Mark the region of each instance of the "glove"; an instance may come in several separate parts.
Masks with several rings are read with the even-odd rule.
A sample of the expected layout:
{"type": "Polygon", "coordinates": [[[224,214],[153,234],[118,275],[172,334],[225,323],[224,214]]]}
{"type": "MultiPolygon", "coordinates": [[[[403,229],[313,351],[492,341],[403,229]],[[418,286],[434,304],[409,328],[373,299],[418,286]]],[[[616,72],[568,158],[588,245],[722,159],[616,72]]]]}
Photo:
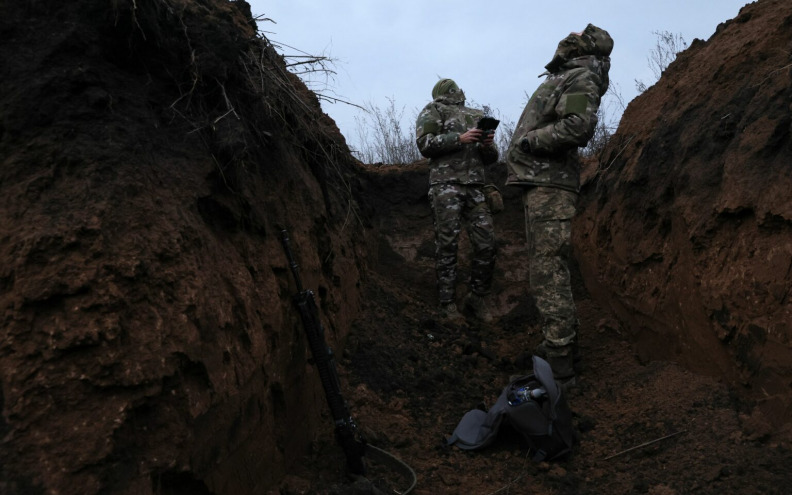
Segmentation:
{"type": "Polygon", "coordinates": [[[522,138],[519,143],[519,146],[522,152],[530,154],[531,153],[531,149],[530,142],[527,138],[522,138]]]}
{"type": "Polygon", "coordinates": [[[498,188],[493,184],[489,184],[484,187],[484,193],[486,202],[492,214],[496,214],[504,210],[504,205],[502,196],[498,188]]]}

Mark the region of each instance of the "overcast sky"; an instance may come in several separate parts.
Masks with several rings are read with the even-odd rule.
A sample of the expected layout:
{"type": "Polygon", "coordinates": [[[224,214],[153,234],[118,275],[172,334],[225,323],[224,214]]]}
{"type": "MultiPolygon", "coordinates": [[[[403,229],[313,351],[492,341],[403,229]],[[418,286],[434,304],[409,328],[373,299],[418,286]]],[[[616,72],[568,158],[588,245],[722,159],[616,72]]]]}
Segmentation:
{"type": "MultiPolygon", "coordinates": [[[[513,0],[489,0],[448,2],[423,0],[384,2],[373,0],[249,0],[253,15],[273,20],[258,23],[259,27],[273,43],[283,46],[282,54],[291,55],[301,52],[333,58],[334,77],[326,81],[322,78],[311,83],[311,89],[360,105],[386,109],[392,99],[398,111],[404,110],[404,124],[413,133],[415,116],[431,98],[431,89],[440,76],[454,79],[465,92],[470,106],[489,105],[502,120],[516,122],[529,96],[541,81],[537,76],[542,73],[561,39],[572,31],[581,31],[590,22],[608,31],[614,39],[610,77],[612,85],[627,105],[637,94],[635,79],[650,85],[656,81],[647,59],[657,43],[656,31],[666,31],[682,37],[689,45],[696,38],[706,40],[713,35],[718,24],[736,17],[747,0],[568,0],[557,3],[513,0]]],[[[335,121],[351,147],[357,148],[362,111],[350,105],[324,102],[322,107],[335,121]]],[[[611,113],[618,112],[613,100],[611,113]]]]}

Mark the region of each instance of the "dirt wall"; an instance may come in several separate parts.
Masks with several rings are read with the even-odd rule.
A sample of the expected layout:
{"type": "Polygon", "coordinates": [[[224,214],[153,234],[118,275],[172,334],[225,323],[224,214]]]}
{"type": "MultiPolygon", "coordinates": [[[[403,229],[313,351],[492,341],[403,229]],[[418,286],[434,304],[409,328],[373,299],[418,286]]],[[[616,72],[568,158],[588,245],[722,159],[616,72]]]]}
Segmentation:
{"type": "Polygon", "coordinates": [[[246,2],[136,1],[109,2],[4,2],[0,8],[0,123],[0,306],[4,318],[0,335],[0,493],[136,493],[255,493],[278,481],[294,461],[309,451],[316,431],[333,427],[323,408],[309,406],[324,401],[314,369],[308,366],[304,334],[290,300],[295,289],[279,239],[280,226],[288,227],[305,286],[316,292],[331,345],[338,343],[358,311],[356,223],[348,221],[351,201],[344,182],[353,165],[345,142],[312,93],[285,71],[282,59],[256,31],[246,2]]]}
{"type": "Polygon", "coordinates": [[[575,246],[589,290],[618,313],[644,360],[676,360],[694,371],[721,375],[745,397],[757,402],[761,414],[779,429],[788,430],[792,411],[792,303],[788,294],[792,281],[792,169],[791,111],[792,93],[792,6],[785,1],[763,0],[746,5],[735,19],[720,25],[708,41],[697,40],[671,64],[656,84],[629,104],[619,128],[584,187],[581,211],[575,223],[575,246]]]}

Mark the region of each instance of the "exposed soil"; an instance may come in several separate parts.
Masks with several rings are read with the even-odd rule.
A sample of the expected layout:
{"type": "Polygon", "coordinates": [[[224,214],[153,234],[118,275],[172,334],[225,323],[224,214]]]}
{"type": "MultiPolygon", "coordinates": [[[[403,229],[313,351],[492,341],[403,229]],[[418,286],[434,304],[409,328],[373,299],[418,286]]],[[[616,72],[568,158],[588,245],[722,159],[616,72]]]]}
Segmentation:
{"type": "Polygon", "coordinates": [[[775,0],[766,0],[746,5],[736,18],[720,24],[708,41],[697,40],[670,65],[659,82],[629,104],[617,133],[600,156],[598,166],[588,170],[573,239],[587,288],[621,320],[643,362],[657,359],[675,361],[691,371],[722,377],[740,397],[756,404],[755,414],[791,439],[792,434],[792,301],[789,296],[792,280],[792,90],[792,3],[775,0]]]}
{"type": "MultiPolygon", "coordinates": [[[[581,320],[581,344],[584,356],[580,387],[569,394],[580,442],[568,459],[550,463],[531,462],[526,445],[506,426],[494,445],[472,453],[444,445],[466,410],[492,405],[511,375],[528,371],[531,350],[541,341],[536,310],[524,279],[523,221],[517,196],[507,190],[506,211],[495,218],[499,234],[498,276],[492,300],[500,316],[492,325],[481,324],[469,315],[464,325],[439,322],[434,309],[433,250],[420,240],[432,239],[428,204],[419,200],[420,193],[409,186],[427,175],[425,167],[417,166],[409,171],[380,169],[366,185],[375,197],[390,190],[390,199],[406,206],[378,224],[386,236],[401,239],[398,247],[379,241],[379,262],[364,282],[364,316],[355,322],[341,361],[350,408],[367,440],[406,461],[419,475],[415,493],[520,493],[543,494],[628,493],[672,494],[695,493],[785,493],[790,474],[785,467],[792,459],[788,444],[773,438],[774,427],[749,415],[749,410],[721,378],[694,373],[670,361],[644,361],[630,341],[631,332],[590,297],[576,269],[575,293],[581,320]]],[[[314,452],[280,487],[280,493],[367,493],[371,486],[347,482],[341,451],[328,436],[314,445],[314,452]]],[[[368,479],[386,494],[409,486],[390,467],[374,463],[368,479]]]]}
{"type": "MultiPolygon", "coordinates": [[[[427,165],[370,168],[355,161],[333,122],[257,29],[245,1],[146,0],[106,2],[38,0],[0,4],[0,378],[0,495],[199,495],[391,493],[407,486],[388,466],[370,462],[366,479],[348,477],[322,391],[292,299],[296,290],[278,236],[287,228],[305,287],[314,291],[350,409],[367,441],[404,459],[419,475],[415,493],[655,494],[726,493],[738,495],[788,493],[792,404],[789,286],[792,269],[789,114],[792,7],[784,0],[759,0],[681,55],[656,85],[629,106],[619,131],[601,155],[586,165],[580,215],[574,225],[577,266],[573,267],[583,358],[580,387],[569,394],[580,442],[567,460],[533,463],[517,436],[506,428],[494,446],[466,453],[443,443],[467,410],[492,404],[511,375],[527,371],[528,352],[542,339],[528,277],[519,191],[503,188],[507,209],[497,217],[498,260],[492,304],[497,319],[492,325],[442,323],[435,313],[432,224],[426,194],[427,165]]],[[[459,296],[463,296],[469,246],[463,237],[459,296]]],[[[488,172],[501,185],[505,171],[497,163],[488,172]]]]}

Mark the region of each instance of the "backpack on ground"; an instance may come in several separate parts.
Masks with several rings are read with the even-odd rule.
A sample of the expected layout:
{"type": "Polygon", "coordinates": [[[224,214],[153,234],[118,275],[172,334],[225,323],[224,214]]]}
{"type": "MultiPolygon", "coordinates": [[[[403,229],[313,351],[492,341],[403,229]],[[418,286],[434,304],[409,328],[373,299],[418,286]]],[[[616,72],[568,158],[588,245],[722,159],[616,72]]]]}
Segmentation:
{"type": "Polygon", "coordinates": [[[552,370],[548,362],[537,356],[533,356],[533,373],[514,378],[503,390],[496,402],[487,412],[477,408],[467,412],[463,417],[447,442],[465,450],[472,450],[486,447],[495,441],[501,424],[505,421],[526,440],[534,461],[554,460],[560,458],[571,451],[575,438],[572,416],[563,390],[553,377],[552,370]]]}

